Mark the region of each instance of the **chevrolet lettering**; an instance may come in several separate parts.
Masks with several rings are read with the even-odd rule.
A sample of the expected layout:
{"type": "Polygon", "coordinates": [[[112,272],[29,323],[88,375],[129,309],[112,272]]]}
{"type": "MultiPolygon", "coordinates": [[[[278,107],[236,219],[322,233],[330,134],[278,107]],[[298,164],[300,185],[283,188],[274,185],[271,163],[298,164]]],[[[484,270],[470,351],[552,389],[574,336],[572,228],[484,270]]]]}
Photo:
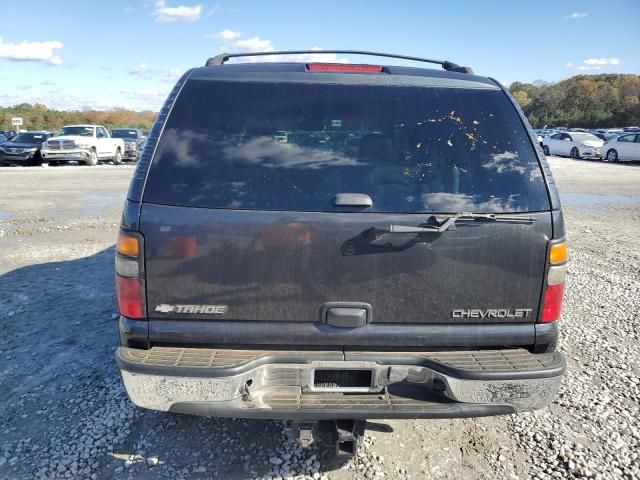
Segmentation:
{"type": "Polygon", "coordinates": [[[494,319],[501,318],[501,319],[508,318],[527,318],[531,313],[533,309],[457,309],[451,311],[451,318],[463,319],[466,318],[490,318],[494,319]]]}

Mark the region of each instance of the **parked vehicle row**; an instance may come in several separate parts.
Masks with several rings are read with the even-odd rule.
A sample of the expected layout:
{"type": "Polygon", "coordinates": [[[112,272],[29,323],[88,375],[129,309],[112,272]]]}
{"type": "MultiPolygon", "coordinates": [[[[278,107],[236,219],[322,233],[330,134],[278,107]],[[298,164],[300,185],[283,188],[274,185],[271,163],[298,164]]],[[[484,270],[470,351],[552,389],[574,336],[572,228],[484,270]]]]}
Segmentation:
{"type": "MultiPolygon", "coordinates": [[[[121,128],[113,129],[110,134],[105,127],[97,125],[68,125],[55,134],[46,131],[20,132],[0,130],[0,166],[9,164],[40,165],[44,162],[54,165],[65,162],[74,161],[90,166],[106,160],[118,165],[124,161],[137,161],[146,141],[146,132],[135,128],[121,128]]],[[[568,156],[575,159],[601,159],[614,162],[640,160],[640,127],[627,127],[620,129],[599,129],[595,130],[575,129],[535,129],[537,139],[546,155],[568,156]]]]}
{"type": "Polygon", "coordinates": [[[546,130],[536,130],[536,134],[545,154],[550,155],[568,156],[575,159],[600,159],[613,162],[624,161],[640,161],[640,127],[627,127],[623,129],[602,129],[591,131],[580,129],[546,130]]]}
{"type": "Polygon", "coordinates": [[[69,125],[54,134],[45,131],[31,132],[22,132],[9,139],[0,133],[0,165],[18,164],[23,165],[39,165],[46,163],[53,165],[72,161],[91,166],[95,165],[100,161],[112,161],[114,165],[120,164],[125,160],[136,162],[146,140],[145,134],[139,129],[113,129],[111,135],[105,127],[98,125],[69,125]]]}

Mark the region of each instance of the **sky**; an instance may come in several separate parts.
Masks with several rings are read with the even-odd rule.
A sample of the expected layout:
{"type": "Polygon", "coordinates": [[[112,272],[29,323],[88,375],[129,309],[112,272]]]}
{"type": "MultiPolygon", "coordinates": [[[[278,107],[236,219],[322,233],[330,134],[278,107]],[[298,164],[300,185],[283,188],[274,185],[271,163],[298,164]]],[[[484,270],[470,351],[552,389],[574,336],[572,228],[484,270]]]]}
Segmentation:
{"type": "MultiPolygon", "coordinates": [[[[473,68],[477,74],[490,76],[506,84],[516,81],[558,81],[577,74],[614,73],[640,74],[640,0],[618,0],[614,1],[572,0],[506,1],[499,0],[383,1],[374,0],[258,1],[228,2],[221,0],[143,0],[77,1],[67,0],[0,0],[0,106],[11,106],[23,102],[42,103],[51,108],[67,110],[87,108],[106,109],[121,107],[136,110],[158,110],[178,77],[189,68],[204,65],[207,58],[222,52],[310,49],[351,49],[380,51],[447,60],[473,68]]],[[[316,54],[300,59],[412,65],[412,63],[380,59],[316,54]]]]}

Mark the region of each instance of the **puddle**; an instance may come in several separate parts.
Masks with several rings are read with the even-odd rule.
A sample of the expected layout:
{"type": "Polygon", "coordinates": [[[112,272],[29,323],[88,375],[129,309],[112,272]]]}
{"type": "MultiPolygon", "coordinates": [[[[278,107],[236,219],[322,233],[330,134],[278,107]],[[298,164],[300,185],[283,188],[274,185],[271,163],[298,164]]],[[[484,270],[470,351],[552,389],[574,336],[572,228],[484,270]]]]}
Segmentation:
{"type": "Polygon", "coordinates": [[[640,196],[628,196],[616,194],[598,194],[582,192],[560,192],[560,196],[563,206],[573,207],[582,212],[597,213],[602,213],[608,209],[617,209],[635,206],[640,206],[640,196]]]}
{"type": "Polygon", "coordinates": [[[5,211],[1,211],[0,209],[0,220],[5,220],[10,218],[14,216],[15,214],[16,213],[5,211]]]}
{"type": "Polygon", "coordinates": [[[80,202],[83,204],[82,215],[87,216],[98,216],[108,208],[113,206],[114,203],[123,203],[127,194],[123,193],[121,194],[93,194],[85,195],[80,198],[80,202]]]}

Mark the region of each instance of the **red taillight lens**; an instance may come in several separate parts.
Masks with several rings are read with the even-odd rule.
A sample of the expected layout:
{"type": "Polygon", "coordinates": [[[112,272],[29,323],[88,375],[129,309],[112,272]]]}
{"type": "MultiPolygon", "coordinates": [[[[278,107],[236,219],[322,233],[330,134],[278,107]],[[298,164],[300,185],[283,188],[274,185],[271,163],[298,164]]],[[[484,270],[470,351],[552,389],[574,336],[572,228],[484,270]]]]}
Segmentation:
{"type": "Polygon", "coordinates": [[[308,71],[338,72],[349,72],[372,73],[381,73],[383,70],[383,66],[365,65],[337,64],[325,63],[311,63],[306,65],[308,71]]]}
{"type": "Polygon", "coordinates": [[[117,242],[115,263],[116,281],[116,292],[119,311],[122,316],[134,319],[146,318],[143,259],[143,237],[139,234],[134,232],[120,231],[117,242]]]}
{"type": "Polygon", "coordinates": [[[549,323],[559,320],[561,312],[567,267],[566,263],[567,259],[567,246],[565,240],[560,241],[556,241],[550,245],[548,256],[548,262],[549,266],[547,272],[546,285],[540,317],[540,323],[549,323]]]}
{"type": "Polygon", "coordinates": [[[143,318],[144,316],[142,281],[135,278],[127,278],[116,276],[116,290],[119,310],[121,315],[129,318],[136,319],[143,318]]]}
{"type": "Polygon", "coordinates": [[[541,323],[548,323],[553,322],[559,319],[561,313],[564,288],[564,283],[553,285],[548,285],[545,292],[543,307],[541,318],[541,323]]]}

